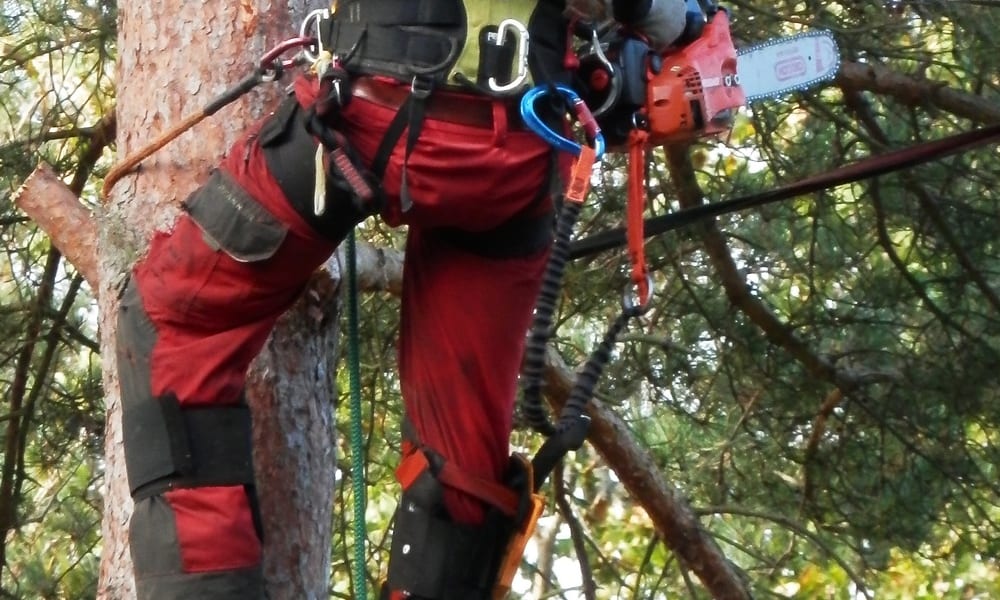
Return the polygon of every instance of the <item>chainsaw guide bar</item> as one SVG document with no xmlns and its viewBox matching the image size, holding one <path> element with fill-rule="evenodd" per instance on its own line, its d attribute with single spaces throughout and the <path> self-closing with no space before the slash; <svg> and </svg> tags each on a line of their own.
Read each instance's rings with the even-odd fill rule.
<svg viewBox="0 0 1000 600">
<path fill-rule="evenodd" d="M 741 49 L 737 53 L 737 72 L 748 103 L 763 99 L 774 99 L 793 91 L 804 89 L 821 82 L 833 79 L 839 70 L 840 62 L 839 49 L 831 33 L 825 30 L 814 30 L 797 35 L 775 39 Z"/>
</svg>

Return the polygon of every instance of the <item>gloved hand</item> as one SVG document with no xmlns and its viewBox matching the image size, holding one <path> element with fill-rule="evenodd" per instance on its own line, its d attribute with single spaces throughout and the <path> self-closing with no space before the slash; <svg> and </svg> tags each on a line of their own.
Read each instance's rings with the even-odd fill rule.
<svg viewBox="0 0 1000 600">
<path fill-rule="evenodd" d="M 688 12 L 691 12 L 691 1 L 679 0 L 610 0 L 614 19 L 646 37 L 653 51 L 661 52 L 682 38 L 696 37 L 700 31 L 692 36 L 687 35 L 690 29 Z M 704 17 L 696 0 L 694 4 L 703 23 Z"/>
</svg>

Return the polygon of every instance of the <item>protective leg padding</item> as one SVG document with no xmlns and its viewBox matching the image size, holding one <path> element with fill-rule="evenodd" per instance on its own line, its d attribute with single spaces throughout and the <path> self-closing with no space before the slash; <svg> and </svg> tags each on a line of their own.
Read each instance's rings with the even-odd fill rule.
<svg viewBox="0 0 1000 600">
<path fill-rule="evenodd" d="M 252 485 L 254 481 L 252 461 L 251 422 L 250 412 L 245 404 L 183 407 L 173 394 L 152 397 L 150 375 L 151 354 L 158 336 L 143 307 L 137 284 L 133 279 L 126 288 L 119 313 L 118 334 L 118 357 L 120 364 L 128 364 L 130 368 L 121 369 L 123 408 L 122 418 L 126 465 L 132 496 L 138 500 L 177 487 Z"/>
<path fill-rule="evenodd" d="M 158 334 L 144 309 L 137 284 L 132 279 L 124 291 L 119 318 L 117 351 L 119 363 L 130 367 L 121 370 L 124 452 L 131 491 L 136 502 L 130 525 L 130 541 L 138 599 L 153 600 L 210 597 L 216 600 L 237 600 L 263 598 L 263 579 L 260 568 L 260 519 L 253 483 L 250 410 L 243 404 L 182 406 L 173 394 L 152 395 L 150 363 Z"/>
<path fill-rule="evenodd" d="M 477 526 L 455 523 L 449 516 L 442 502 L 442 486 L 429 467 L 414 477 L 411 472 L 403 482 L 404 492 L 396 514 L 386 590 L 427 600 L 498 600 L 504 598 L 509 591 L 526 543 L 533 531 L 543 505 L 541 498 L 530 492 L 531 478 L 530 462 L 516 455 L 512 459 L 506 482 L 521 500 L 515 514 L 509 515 L 495 508 L 488 511 L 485 521 Z"/>
<path fill-rule="evenodd" d="M 440 503 L 430 503 L 420 494 L 409 491 L 403 493 L 400 505 L 396 513 L 388 574 L 388 585 L 390 589 L 407 593 L 413 596 L 434 600 L 487 600 L 491 598 L 492 590 L 506 545 L 514 528 L 514 523 L 499 513 L 491 513 L 483 524 L 475 526 L 457 524 L 448 517 Z M 435 487 L 428 480 L 415 485 L 417 489 Z M 433 476 L 427 471 L 421 478 L 433 481 Z"/>
</svg>

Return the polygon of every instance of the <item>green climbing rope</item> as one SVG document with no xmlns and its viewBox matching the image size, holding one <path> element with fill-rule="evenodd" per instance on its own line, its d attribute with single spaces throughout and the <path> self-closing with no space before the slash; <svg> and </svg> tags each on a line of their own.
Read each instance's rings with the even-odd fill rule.
<svg viewBox="0 0 1000 600">
<path fill-rule="evenodd" d="M 365 514 L 366 510 L 366 492 L 364 468 L 364 442 L 362 428 L 360 370 L 359 348 L 360 344 L 356 254 L 356 241 L 353 229 L 346 239 L 348 339 L 348 365 L 350 389 L 350 440 L 352 461 L 351 466 L 352 491 L 353 495 L 354 563 L 354 599 L 359 600 L 367 600 L 366 544 L 367 534 Z"/>
</svg>

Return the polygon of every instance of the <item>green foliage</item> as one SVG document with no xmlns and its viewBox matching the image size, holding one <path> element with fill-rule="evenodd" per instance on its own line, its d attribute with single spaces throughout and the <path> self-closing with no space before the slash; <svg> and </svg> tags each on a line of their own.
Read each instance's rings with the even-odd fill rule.
<svg viewBox="0 0 1000 600">
<path fill-rule="evenodd" d="M 999 572 L 989 540 L 997 537 L 996 439 L 997 415 L 1000 325 L 997 284 L 1000 267 L 996 148 L 986 147 L 909 170 L 720 219 L 715 223 L 732 262 L 753 298 L 801 343 L 801 356 L 784 347 L 722 288 L 719 267 L 705 250 L 704 230 L 697 226 L 655 238 L 647 244 L 659 290 L 646 324 L 623 344 L 602 391 L 670 480 L 687 494 L 730 557 L 746 570 L 759 594 L 848 599 L 861 590 L 883 597 L 993 597 Z M 691 150 L 706 201 L 740 196 L 823 172 L 854 160 L 996 121 L 995 113 L 952 113 L 917 95 L 858 92 L 834 87 L 760 104 L 736 123 L 726 144 L 701 144 Z M 845 59 L 878 62 L 920 82 L 924 76 L 984 105 L 997 104 L 996 51 L 978 60 L 978 52 L 994 44 L 1000 8 L 962 3 L 762 3 L 732 2 L 736 33 L 748 42 L 817 25 L 835 31 Z M 559 347 L 571 365 L 579 363 L 610 313 L 624 284 L 621 255 L 604 254 L 579 265 L 570 277 Z M 596 192 L 585 232 L 618 225 L 624 189 L 611 175 Z M 661 158 L 652 171 L 652 213 L 677 210 L 677 192 Z M 687 592 L 679 578 L 659 591 L 647 590 L 628 597 L 669 597 Z M 852 380 L 835 393 L 838 380 L 809 369 L 811 359 Z M 586 531 L 598 545 L 610 534 L 595 527 Z"/>
<path fill-rule="evenodd" d="M 100 540 L 101 486 L 104 418 L 100 363 L 96 351 L 96 308 L 92 296 L 72 266 L 64 262 L 47 238 L 12 205 L 13 193 L 41 160 L 69 178 L 79 170 L 83 182 L 91 168 L 80 164 L 81 152 L 88 146 L 88 129 L 112 106 L 111 61 L 115 18 L 113 2 L 35 2 L 3 2 L 0 27 L 0 242 L 4 246 L 0 266 L 0 376 L 4 392 L 0 438 L 5 447 L 0 493 L 0 525 L 5 533 L 0 570 L 0 593 L 19 598 L 88 598 L 96 595 Z M 94 203 L 93 184 L 83 188 L 83 201 Z"/>
</svg>

